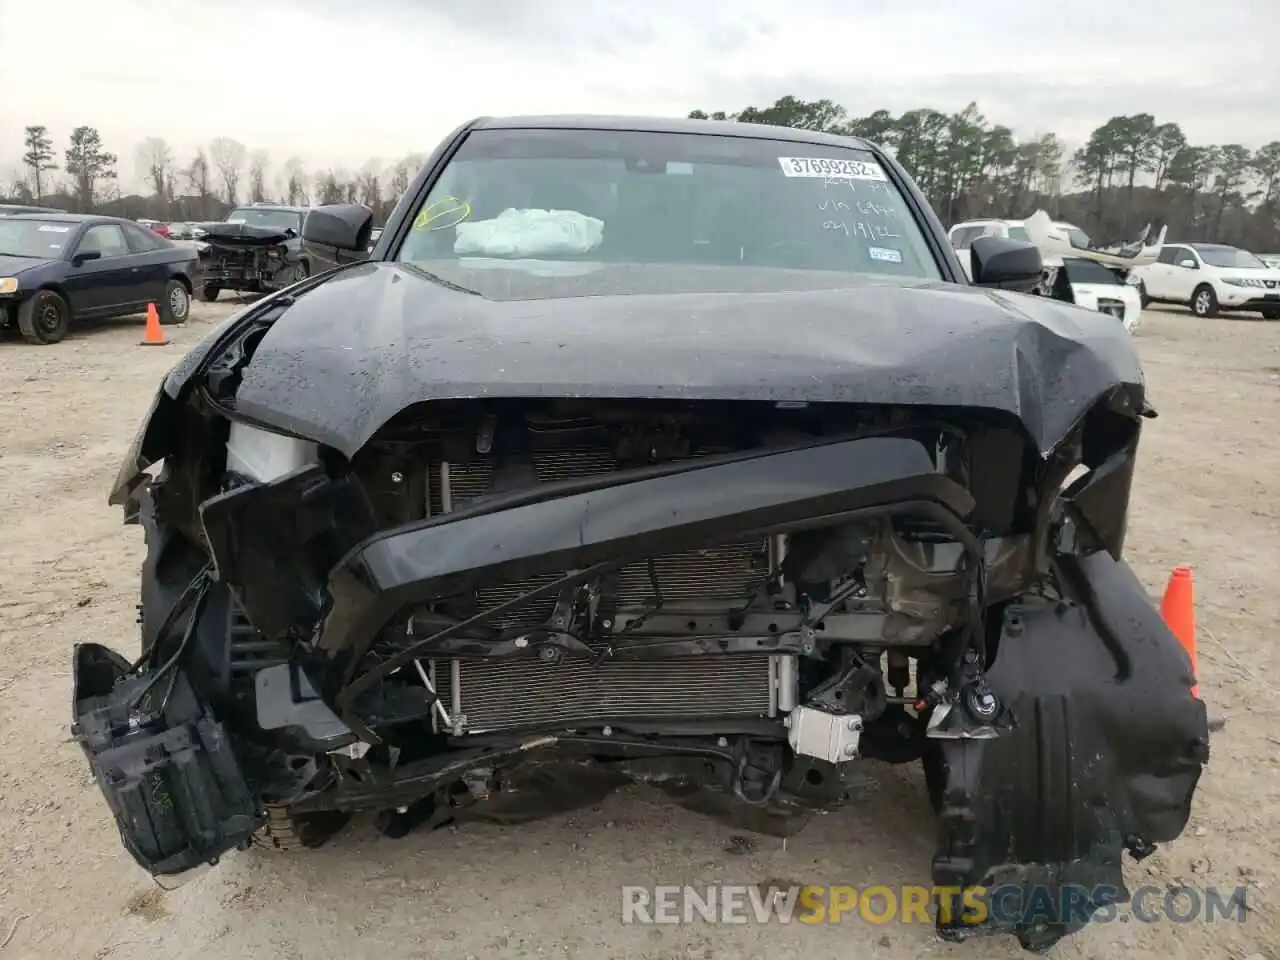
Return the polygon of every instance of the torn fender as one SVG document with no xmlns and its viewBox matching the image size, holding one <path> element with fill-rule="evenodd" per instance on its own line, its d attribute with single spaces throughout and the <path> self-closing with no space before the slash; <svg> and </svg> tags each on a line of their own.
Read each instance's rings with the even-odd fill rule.
<svg viewBox="0 0 1280 960">
<path fill-rule="evenodd" d="M 1017 729 L 997 739 L 938 741 L 942 761 L 936 785 L 940 793 L 940 843 L 932 866 L 937 887 L 985 888 L 992 897 L 991 915 L 974 927 L 958 915 L 938 917 L 939 933 L 954 940 L 980 933 L 1015 933 L 1027 947 L 1040 949 L 1083 927 L 1098 908 L 1127 900 L 1121 855 L 1146 856 L 1157 844 L 1178 838 L 1188 822 L 1192 797 L 1209 754 L 1205 705 L 1193 695 L 1191 663 L 1128 565 L 1102 552 L 1085 558 L 1060 556 L 1057 572 L 1067 598 L 1063 602 L 1011 605 L 1006 610 L 989 681 L 992 690 L 1012 709 Z"/>
</svg>

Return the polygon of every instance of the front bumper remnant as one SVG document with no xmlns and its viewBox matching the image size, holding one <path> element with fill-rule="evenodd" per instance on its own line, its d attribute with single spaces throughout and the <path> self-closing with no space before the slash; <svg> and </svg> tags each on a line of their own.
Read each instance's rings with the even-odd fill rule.
<svg viewBox="0 0 1280 960">
<path fill-rule="evenodd" d="M 155 673 L 137 675 L 120 655 L 98 644 L 78 644 L 74 653 L 73 735 L 81 745 L 117 823 L 124 844 L 136 861 L 153 875 L 173 875 L 216 860 L 230 849 L 246 846 L 264 819 L 231 749 L 226 729 L 201 705 L 180 667 L 169 690 L 170 677 L 145 690 Z"/>
</svg>

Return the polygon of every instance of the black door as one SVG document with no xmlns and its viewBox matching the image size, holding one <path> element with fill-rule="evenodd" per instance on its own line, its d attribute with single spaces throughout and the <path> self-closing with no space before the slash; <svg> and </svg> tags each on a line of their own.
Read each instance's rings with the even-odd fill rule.
<svg viewBox="0 0 1280 960">
<path fill-rule="evenodd" d="M 137 258 L 130 249 L 121 225 L 113 223 L 97 223 L 87 227 L 71 256 L 71 266 L 65 284 L 74 314 L 78 316 L 111 316 L 143 310 L 144 275 Z"/>
<path fill-rule="evenodd" d="M 159 308 L 169 276 L 169 264 L 175 257 L 172 243 L 144 228 L 125 223 L 122 227 L 139 272 L 140 282 L 140 295 L 144 303 L 155 303 Z"/>
</svg>

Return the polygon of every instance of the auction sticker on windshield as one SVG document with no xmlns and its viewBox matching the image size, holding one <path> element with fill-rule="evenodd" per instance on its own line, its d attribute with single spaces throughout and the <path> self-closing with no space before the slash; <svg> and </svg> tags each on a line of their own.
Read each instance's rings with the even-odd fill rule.
<svg viewBox="0 0 1280 960">
<path fill-rule="evenodd" d="M 825 179 L 829 178 L 886 181 L 887 178 L 882 168 L 874 162 L 842 159 L 794 157 L 778 157 L 783 173 L 788 177 L 813 178 Z"/>
</svg>

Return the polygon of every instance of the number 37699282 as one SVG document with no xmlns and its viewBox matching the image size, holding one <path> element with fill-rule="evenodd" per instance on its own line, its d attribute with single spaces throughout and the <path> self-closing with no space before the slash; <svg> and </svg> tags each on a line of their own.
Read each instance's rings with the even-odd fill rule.
<svg viewBox="0 0 1280 960">
<path fill-rule="evenodd" d="M 779 157 L 782 172 L 789 177 L 854 179 L 884 181 L 888 178 L 883 169 L 874 162 L 846 159 L 791 157 Z"/>
</svg>

